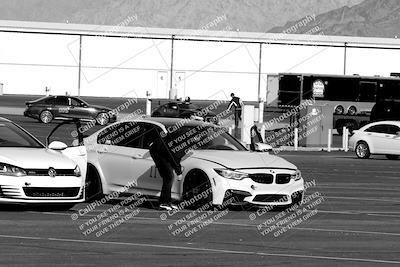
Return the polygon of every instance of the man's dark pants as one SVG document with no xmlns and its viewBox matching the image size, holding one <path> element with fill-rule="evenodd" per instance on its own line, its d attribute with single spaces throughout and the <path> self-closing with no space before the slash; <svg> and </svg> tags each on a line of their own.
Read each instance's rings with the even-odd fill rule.
<svg viewBox="0 0 400 267">
<path fill-rule="evenodd" d="M 235 127 L 238 127 L 239 125 L 239 121 L 241 120 L 241 116 L 242 110 L 240 109 L 235 109 L 235 114 L 234 112 L 235 120 Z"/>
<path fill-rule="evenodd" d="M 163 180 L 163 183 L 161 191 L 161 195 L 159 200 L 160 204 L 166 204 L 171 202 L 171 189 L 174 177 L 174 175 L 173 168 L 169 162 L 162 157 L 161 157 L 156 153 L 152 153 L 152 151 L 150 151 L 152 157 L 154 161 L 159 173 Z"/>
</svg>

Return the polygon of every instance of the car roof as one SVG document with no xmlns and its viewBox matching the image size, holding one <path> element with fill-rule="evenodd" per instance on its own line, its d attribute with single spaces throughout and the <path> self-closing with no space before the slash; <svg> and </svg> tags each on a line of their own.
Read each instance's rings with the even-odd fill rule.
<svg viewBox="0 0 400 267">
<path fill-rule="evenodd" d="M 366 125 L 363 127 L 361 128 L 365 129 L 369 128 L 369 127 L 377 125 L 388 124 L 395 125 L 400 127 L 400 121 L 395 121 L 389 120 L 391 121 L 387 120 L 389 121 L 381 121 L 370 123 Z"/>
<path fill-rule="evenodd" d="M 13 122 L 8 119 L 1 117 L 0 118 L 0 122 Z"/>
</svg>

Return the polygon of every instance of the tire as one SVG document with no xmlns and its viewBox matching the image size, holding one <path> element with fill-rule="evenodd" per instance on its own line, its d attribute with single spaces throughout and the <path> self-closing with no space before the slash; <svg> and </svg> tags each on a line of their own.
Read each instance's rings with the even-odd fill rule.
<svg viewBox="0 0 400 267">
<path fill-rule="evenodd" d="M 100 176 L 97 171 L 95 167 L 92 165 L 88 165 L 86 178 L 85 185 L 85 202 L 91 202 L 95 200 L 101 199 L 104 195 L 103 194 L 103 190 Z"/>
<path fill-rule="evenodd" d="M 398 160 L 400 156 L 398 155 L 386 155 L 386 158 L 390 160 Z"/>
<path fill-rule="evenodd" d="M 99 125 L 104 126 L 108 124 L 109 122 L 109 117 L 107 113 L 102 112 L 100 113 L 96 116 L 96 121 Z"/>
<path fill-rule="evenodd" d="M 51 111 L 47 110 L 45 110 L 41 112 L 39 118 L 41 122 L 46 124 L 50 123 L 53 119 L 54 117 Z"/>
<path fill-rule="evenodd" d="M 369 147 L 367 143 L 363 141 L 359 141 L 361 142 L 358 142 L 355 148 L 355 152 L 358 158 L 364 159 L 368 159 L 370 156 L 371 155 Z"/>
<path fill-rule="evenodd" d="M 199 170 L 194 170 L 189 172 L 185 179 L 183 186 L 183 199 L 188 204 L 186 207 L 194 209 L 201 207 L 203 207 L 208 204 L 210 206 L 207 208 L 211 208 L 212 206 L 213 195 L 211 189 L 211 183 L 208 177 L 203 171 Z M 209 193 L 203 193 L 207 191 Z"/>
</svg>

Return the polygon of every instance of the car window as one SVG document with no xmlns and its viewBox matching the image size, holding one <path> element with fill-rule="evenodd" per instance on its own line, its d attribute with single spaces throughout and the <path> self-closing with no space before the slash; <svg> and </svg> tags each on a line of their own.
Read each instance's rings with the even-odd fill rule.
<svg viewBox="0 0 400 267">
<path fill-rule="evenodd" d="M 163 130 L 159 127 L 155 125 L 151 124 L 147 124 L 145 127 L 145 132 L 143 140 L 143 144 L 142 148 L 145 149 L 149 149 L 150 145 L 159 135 Z"/>
<path fill-rule="evenodd" d="M 57 96 L 54 100 L 54 104 L 57 105 L 62 105 L 67 106 L 68 104 L 68 98 L 63 96 Z"/>
<path fill-rule="evenodd" d="M 123 123 L 116 124 L 109 127 L 100 132 L 97 139 L 97 143 L 100 144 L 129 147 L 136 148 L 141 148 L 142 144 L 143 135 L 145 131 L 143 123 L 129 122 L 121 122 Z"/>
<path fill-rule="evenodd" d="M 80 102 L 79 103 L 76 99 L 72 98 L 68 98 L 69 104 L 69 105 L 76 106 L 80 106 L 81 105 Z"/>
<path fill-rule="evenodd" d="M 388 129 L 387 133 L 393 135 L 397 135 L 398 132 L 400 132 L 400 127 L 393 125 L 388 125 Z"/>
<path fill-rule="evenodd" d="M 372 126 L 365 130 L 365 132 L 382 133 L 387 133 L 387 125 L 381 124 L 383 125 L 378 125 Z"/>
<path fill-rule="evenodd" d="M 211 126 L 204 124 L 206 125 L 185 126 L 179 127 L 179 130 L 175 131 L 173 135 L 176 136 L 184 136 L 185 143 L 187 148 L 191 148 L 195 150 L 226 150 L 245 151 L 246 149 L 240 142 L 233 137 L 227 133 L 228 130 L 224 128 Z M 172 125 L 166 124 L 167 129 L 174 126 Z"/>
<path fill-rule="evenodd" d="M 55 97 L 50 97 L 52 98 L 48 98 L 43 101 L 47 104 L 54 104 L 55 105 L 56 104 L 56 100 Z"/>
<path fill-rule="evenodd" d="M 120 142 L 119 146 L 123 146 L 133 148 L 142 148 L 142 143 L 145 131 L 145 125 L 142 123 L 130 122 L 126 122 L 128 123 L 124 123 L 124 140 Z"/>
<path fill-rule="evenodd" d="M 7 122 L 3 122 L 1 123 L 0 124 L 0 147 L 26 147 L 39 148 L 43 148 L 43 145 L 28 134 L 17 126 L 11 123 Z"/>
<path fill-rule="evenodd" d="M 122 123 L 118 123 L 120 124 L 115 124 L 111 126 L 106 128 L 98 134 L 97 141 L 98 144 L 115 145 L 119 144 L 118 143 L 119 137 L 121 135 L 118 131 L 119 128 L 121 127 Z"/>
</svg>

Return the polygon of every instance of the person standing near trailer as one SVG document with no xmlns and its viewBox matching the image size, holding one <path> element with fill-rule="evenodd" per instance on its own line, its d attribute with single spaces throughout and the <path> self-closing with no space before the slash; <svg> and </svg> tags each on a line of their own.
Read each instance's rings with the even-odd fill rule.
<svg viewBox="0 0 400 267">
<path fill-rule="evenodd" d="M 235 127 L 237 128 L 239 124 L 239 121 L 243 120 L 242 119 L 241 117 L 243 104 L 242 100 L 238 97 L 233 94 L 235 93 L 231 93 L 231 98 L 232 98 L 228 107 L 228 110 L 232 110 L 230 109 L 234 108 L 235 123 Z"/>
</svg>

